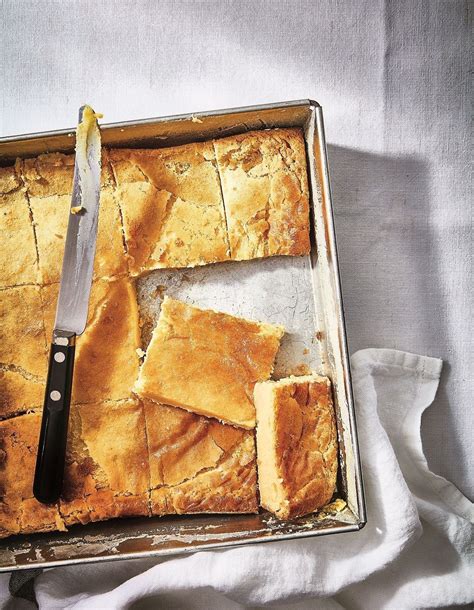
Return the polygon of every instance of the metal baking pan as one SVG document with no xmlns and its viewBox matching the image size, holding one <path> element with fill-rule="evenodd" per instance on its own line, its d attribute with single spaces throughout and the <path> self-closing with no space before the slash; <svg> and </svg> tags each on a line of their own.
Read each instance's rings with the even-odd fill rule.
<svg viewBox="0 0 474 610">
<path fill-rule="evenodd" d="M 310 181 L 312 250 L 309 256 L 300 258 L 280 257 L 244 262 L 231 262 L 184 270 L 158 270 L 138 280 L 137 291 L 142 315 L 150 322 L 157 318 L 159 307 L 149 296 L 158 287 L 171 295 L 203 307 L 209 307 L 250 318 L 284 324 L 287 330 L 275 367 L 275 376 L 279 377 L 292 373 L 303 373 L 309 368 L 329 376 L 333 383 L 340 452 L 337 497 L 346 502 L 338 504 L 338 510 L 325 511 L 284 523 L 265 512 L 255 515 L 192 515 L 146 518 L 120 519 L 73 527 L 66 533 L 48 533 L 13 537 L 0 542 L 0 571 L 83 563 L 116 559 L 154 557 L 245 544 L 307 537 L 359 530 L 365 525 L 366 517 L 338 267 L 322 110 L 318 103 L 308 100 L 282 103 L 102 125 L 102 138 L 104 146 L 146 148 L 158 148 L 275 127 L 300 127 L 304 132 Z M 74 132 L 65 130 L 0 139 L 0 165 L 9 165 L 18 157 L 34 156 L 46 152 L 72 152 L 74 148 Z M 144 346 L 149 338 L 145 325 Z"/>
</svg>

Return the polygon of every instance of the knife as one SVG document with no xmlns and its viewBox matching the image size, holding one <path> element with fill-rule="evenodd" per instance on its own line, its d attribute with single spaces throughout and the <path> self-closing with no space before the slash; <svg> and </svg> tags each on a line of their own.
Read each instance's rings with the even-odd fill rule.
<svg viewBox="0 0 474 610">
<path fill-rule="evenodd" d="M 55 321 L 50 352 L 49 364 L 33 489 L 34 496 L 41 502 L 48 504 L 56 502 L 61 494 L 64 472 L 68 424 L 73 375 L 76 337 L 82 334 L 86 327 L 96 245 L 100 195 L 101 153 L 101 140 L 97 119 L 102 115 L 98 115 L 86 104 L 79 109 L 79 120 L 76 132 L 76 150 L 72 196 Z"/>
</svg>

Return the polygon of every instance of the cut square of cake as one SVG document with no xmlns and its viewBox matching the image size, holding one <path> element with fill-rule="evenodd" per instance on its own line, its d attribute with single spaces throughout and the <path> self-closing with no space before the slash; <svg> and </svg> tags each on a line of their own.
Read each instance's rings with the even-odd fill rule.
<svg viewBox="0 0 474 610">
<path fill-rule="evenodd" d="M 149 514 L 149 472 L 144 413 L 139 401 L 127 400 L 122 402 L 84 405 L 75 405 L 71 408 L 63 490 L 60 502 L 60 512 L 66 526 L 111 518 Z"/>
<path fill-rule="evenodd" d="M 60 277 L 70 209 L 74 167 L 74 156 L 55 153 L 24 160 L 20 165 L 26 187 L 34 221 L 39 259 L 39 270 L 42 284 L 58 283 Z M 99 217 L 94 270 L 94 278 L 112 277 L 125 273 L 127 269 L 126 255 L 124 250 L 119 207 L 115 200 L 109 180 L 107 161 L 105 156 L 103 160 L 102 187 L 100 198 Z"/>
<path fill-rule="evenodd" d="M 192 513 L 254 513 L 258 511 L 256 479 L 256 462 L 254 438 L 252 433 L 181 409 L 144 400 L 150 469 L 151 507 L 153 515 Z"/>
<path fill-rule="evenodd" d="M 302 132 L 298 129 L 274 129 L 248 132 L 243 134 L 215 140 L 214 144 L 221 181 L 232 260 L 243 260 L 276 255 L 302 255 L 310 252 L 309 219 L 309 198 L 305 146 Z"/>
<path fill-rule="evenodd" d="M 203 310 L 165 296 L 157 326 L 154 330 L 135 389 L 138 395 L 162 403 L 174 405 L 196 413 L 248 428 L 255 427 L 255 409 L 253 401 L 253 389 L 256 382 L 268 379 L 272 372 L 275 358 L 284 330 L 281 326 L 251 321 L 210 310 Z"/>
<path fill-rule="evenodd" d="M 136 350 L 140 348 L 140 332 L 138 310 L 135 289 L 131 281 L 125 278 L 120 278 L 113 280 L 98 280 L 92 284 L 87 325 L 83 334 L 77 338 L 73 381 L 72 402 L 77 403 L 100 402 L 106 400 L 118 400 L 128 398 L 138 375 L 139 365 L 139 357 Z M 46 332 L 48 338 L 52 337 L 59 286 L 55 284 L 41 288 Z"/>
<path fill-rule="evenodd" d="M 313 374 L 300 377 L 291 377 L 278 381 L 271 381 L 255 384 L 255 403 L 257 415 L 257 444 L 258 478 L 261 505 L 281 519 L 288 519 L 311 513 L 328 503 L 334 494 L 338 467 L 338 444 L 330 381 L 326 378 Z"/>
<path fill-rule="evenodd" d="M 157 150 L 111 149 L 109 156 L 116 182 L 116 196 L 122 211 L 124 232 L 130 263 L 130 271 L 134 276 L 151 269 L 189 267 L 228 260 L 229 254 L 224 210 L 212 143 L 204 142 Z"/>
</svg>

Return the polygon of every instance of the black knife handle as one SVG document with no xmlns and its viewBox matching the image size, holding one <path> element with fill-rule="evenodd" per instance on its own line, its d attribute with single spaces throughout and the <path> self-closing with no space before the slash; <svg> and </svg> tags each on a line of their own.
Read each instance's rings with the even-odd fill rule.
<svg viewBox="0 0 474 610">
<path fill-rule="evenodd" d="M 55 330 L 51 347 L 48 373 L 36 465 L 33 489 L 34 496 L 42 503 L 49 504 L 56 502 L 61 494 L 64 474 L 67 434 L 73 375 L 76 335 Z"/>
</svg>

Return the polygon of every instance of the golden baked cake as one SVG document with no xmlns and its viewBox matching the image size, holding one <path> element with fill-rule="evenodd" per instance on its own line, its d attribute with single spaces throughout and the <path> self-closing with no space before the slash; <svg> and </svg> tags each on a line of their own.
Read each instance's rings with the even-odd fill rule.
<svg viewBox="0 0 474 610">
<path fill-rule="evenodd" d="M 310 251 L 309 228 L 309 200 L 304 139 L 300 129 L 271 129 L 251 132 L 214 141 L 226 214 L 231 256 L 236 261 L 276 255 L 303 255 Z"/>
<path fill-rule="evenodd" d="M 49 153 L 40 155 L 36 157 L 17 161 L 17 167 L 21 174 L 28 191 L 28 196 L 33 197 L 43 198 L 55 195 L 70 195 L 72 191 L 73 175 L 74 170 L 75 156 L 71 154 L 67 155 L 59 153 Z"/>
<path fill-rule="evenodd" d="M 41 283 L 48 284 L 58 282 L 60 278 L 68 222 L 70 211 L 74 164 L 74 156 L 55 153 L 40 156 L 33 159 L 28 159 L 18 164 L 26 187 L 34 223 L 39 259 L 39 268 L 41 276 Z M 96 278 L 111 277 L 125 273 L 127 266 L 121 229 L 120 211 L 113 195 L 109 177 L 106 155 L 103 160 L 102 184 L 94 272 Z"/>
<path fill-rule="evenodd" d="M 254 513 L 258 511 L 256 476 L 255 444 L 252 432 L 243 430 L 176 408 L 144 400 L 150 469 L 151 507 L 153 515 L 192 513 Z"/>
<path fill-rule="evenodd" d="M 125 239 L 130 262 L 130 270 L 133 276 L 155 268 L 190 267 L 227 260 L 229 256 L 225 217 L 212 143 L 205 142 L 158 150 L 144 150 L 114 149 L 109 151 L 109 158 L 116 182 L 116 195 L 121 207 Z"/>
<path fill-rule="evenodd" d="M 0 422 L 0 537 L 5 537 L 13 534 L 59 530 L 66 530 L 57 505 L 43 505 L 34 498 L 32 490 L 41 417 L 41 413 L 30 413 L 6 420 Z"/>
<path fill-rule="evenodd" d="M 255 384 L 255 402 L 257 414 L 257 438 L 258 480 L 261 505 L 281 519 L 288 519 L 311 513 L 329 502 L 334 494 L 338 467 L 337 437 L 330 382 L 327 378 L 313 374 L 300 377 L 291 377 L 276 382 L 272 381 Z"/>
<path fill-rule="evenodd" d="M 31 413 L 0 422 L 0 537 L 21 533 L 58 530 L 65 530 L 66 526 L 117 517 L 149 514 L 149 472 L 144 413 L 141 405 L 133 399 L 114 403 L 75 405 L 71 408 L 63 492 L 59 505 L 43 505 L 34 499 L 32 490 L 41 418 L 41 412 Z"/>
<path fill-rule="evenodd" d="M 48 363 L 48 351 L 42 313 L 42 305 L 40 295 L 40 288 L 35 286 L 19 286 L 12 288 L 0 290 L 0 417 L 8 417 L 42 405 L 44 396 L 44 386 L 46 378 Z"/>
<path fill-rule="evenodd" d="M 269 324 L 250 321 L 210 310 L 202 310 L 165 296 L 161 309 L 160 316 L 145 357 L 135 389 L 138 395 L 162 403 L 174 405 L 194 412 L 251 429 L 255 424 L 255 408 L 253 402 L 253 389 L 256 382 L 268 379 L 272 373 L 274 361 L 284 331 L 283 327 Z"/>
<path fill-rule="evenodd" d="M 149 481 L 149 469 L 143 408 L 137 401 L 127 400 L 122 402 L 84 405 L 76 405 L 71 408 L 63 490 L 60 502 L 60 512 L 66 526 L 118 517 L 137 515 L 148 515 Z"/>
<path fill-rule="evenodd" d="M 30 216 L 28 201 L 23 185 L 14 167 L 0 168 L 0 288 L 20 285 L 37 283 L 38 279 L 37 257 L 33 227 Z"/>
<path fill-rule="evenodd" d="M 46 378 L 47 356 L 45 356 L 44 361 L 45 365 L 44 376 L 34 376 L 14 367 L 10 368 L 4 365 L 0 364 L 0 418 L 11 417 L 28 411 L 32 409 L 39 408 L 43 405 Z"/>
<path fill-rule="evenodd" d="M 139 358 L 136 350 L 140 347 L 140 335 L 137 300 L 134 287 L 130 280 L 125 278 L 120 278 L 113 280 L 98 280 L 93 283 L 89 305 L 88 322 L 84 333 L 77 339 L 73 383 L 72 402 L 77 403 L 85 403 L 124 399 L 130 396 L 132 388 L 138 375 L 139 365 Z M 43 302 L 46 337 L 51 338 L 54 324 L 58 291 L 59 286 L 56 284 L 40 288 Z"/>
</svg>

